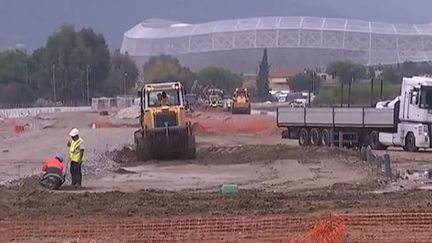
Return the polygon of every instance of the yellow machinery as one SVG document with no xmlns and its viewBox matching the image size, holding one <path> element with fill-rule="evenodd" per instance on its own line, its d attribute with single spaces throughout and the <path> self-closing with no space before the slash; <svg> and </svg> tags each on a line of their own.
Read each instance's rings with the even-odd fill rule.
<svg viewBox="0 0 432 243">
<path fill-rule="evenodd" d="M 236 89 L 233 95 L 233 101 L 231 109 L 232 110 L 232 114 L 251 114 L 251 110 L 250 97 L 247 91 L 247 89 Z"/>
<path fill-rule="evenodd" d="M 195 135 L 193 135 L 191 123 L 186 121 L 185 100 L 184 88 L 180 82 L 171 82 L 169 83 L 162 83 L 146 84 L 138 93 L 140 100 L 140 120 L 141 128 L 134 133 L 134 139 L 138 157 L 142 160 L 148 160 L 153 158 L 160 159 L 192 159 L 196 157 Z"/>
</svg>

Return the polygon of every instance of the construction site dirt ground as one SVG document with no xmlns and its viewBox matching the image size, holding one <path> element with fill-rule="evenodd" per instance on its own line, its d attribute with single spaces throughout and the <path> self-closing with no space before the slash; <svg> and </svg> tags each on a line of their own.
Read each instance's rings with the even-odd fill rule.
<svg viewBox="0 0 432 243">
<path fill-rule="evenodd" d="M 347 236 L 350 242 L 374 242 L 373 239 L 384 239 L 383 233 L 389 235 L 387 231 L 363 225 L 352 226 L 352 215 L 400 214 L 402 225 L 404 213 L 411 213 L 412 229 L 416 230 L 412 214 L 432 212 L 432 192 L 414 186 L 410 188 L 399 186 L 398 181 L 385 178 L 375 169 L 370 168 L 365 162 L 359 159 L 358 152 L 352 150 L 312 147 L 300 148 L 294 140 L 282 140 L 273 118 L 264 116 L 236 116 L 220 113 L 203 112 L 191 117 L 197 132 L 197 159 L 184 161 L 178 160 L 141 162 L 136 159 L 132 145 L 137 119 L 118 119 L 113 116 L 100 116 L 96 113 L 59 113 L 34 118 L 16 119 L 14 123 L 29 124 L 23 133 L 15 134 L 9 120 L 3 123 L 0 147 L 0 215 L 0 236 L 4 228 L 5 240 L 14 240 L 19 233 L 12 233 L 16 228 L 32 222 L 61 222 L 81 220 L 87 224 L 94 224 L 93 220 L 100 222 L 130 220 L 156 220 L 197 218 L 243 218 L 268 217 L 293 217 L 304 218 L 304 222 L 297 219 L 288 224 L 294 227 L 292 232 L 279 228 L 280 232 L 266 240 L 290 239 L 311 228 L 317 217 L 331 213 L 343 215 L 347 218 Z M 38 185 L 37 177 L 44 159 L 59 154 L 66 156 L 66 145 L 69 130 L 73 127 L 79 128 L 86 143 L 86 160 L 84 166 L 84 187 L 78 190 L 68 186 L 68 180 L 60 191 L 46 191 Z M 411 153 L 389 150 L 395 169 L 418 167 L 427 169 L 432 157 L 431 152 Z M 238 185 L 239 191 L 236 195 L 222 195 L 219 190 L 222 184 L 233 183 Z M 392 216 L 382 222 L 380 217 L 372 217 L 376 224 L 385 223 L 391 228 Z M 84 236 L 84 240 L 104 240 L 93 235 Z M 66 236 L 55 235 L 48 238 L 55 242 Z M 42 235 L 26 238 L 19 239 L 31 242 Z M 415 243 L 431 235 L 425 234 L 420 238 L 412 238 Z M 365 229 L 369 230 L 367 239 L 361 232 Z M 428 221 L 432 226 L 432 217 L 426 216 Z M 400 229 L 400 224 L 391 230 Z M 259 236 L 255 235 L 253 239 L 260 240 Z M 196 238 L 181 238 L 187 241 Z M 420 231 L 427 232 L 424 226 Z M 225 240 L 230 238 L 215 238 Z"/>
</svg>

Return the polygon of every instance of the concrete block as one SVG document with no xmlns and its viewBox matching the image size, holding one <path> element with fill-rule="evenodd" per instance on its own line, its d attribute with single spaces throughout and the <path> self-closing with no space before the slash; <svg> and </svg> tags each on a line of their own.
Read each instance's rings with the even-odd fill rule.
<svg viewBox="0 0 432 243">
<path fill-rule="evenodd" d="M 383 167 L 385 176 L 389 178 L 392 178 L 392 175 L 391 162 L 389 154 L 384 154 L 383 159 L 383 164 L 384 162 Z"/>
</svg>

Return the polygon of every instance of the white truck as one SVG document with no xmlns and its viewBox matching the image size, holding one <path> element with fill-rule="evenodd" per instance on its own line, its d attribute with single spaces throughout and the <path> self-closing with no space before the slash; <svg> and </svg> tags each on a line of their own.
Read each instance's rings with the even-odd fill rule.
<svg viewBox="0 0 432 243">
<path fill-rule="evenodd" d="M 298 139 L 300 145 L 329 146 L 333 145 L 346 146 L 365 146 L 370 145 L 373 149 L 382 150 L 390 146 L 401 147 L 406 151 L 414 152 L 421 148 L 431 148 L 432 116 L 432 78 L 428 77 L 403 78 L 400 97 L 392 107 L 377 108 L 367 107 L 353 108 L 341 107 L 319 108 L 278 108 L 277 113 L 277 126 L 286 129 L 282 134 L 282 138 L 291 138 Z"/>
</svg>

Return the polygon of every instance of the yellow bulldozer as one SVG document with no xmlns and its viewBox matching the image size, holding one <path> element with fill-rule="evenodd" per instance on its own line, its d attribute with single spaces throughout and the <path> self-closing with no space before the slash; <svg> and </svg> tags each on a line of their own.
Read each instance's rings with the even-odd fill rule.
<svg viewBox="0 0 432 243">
<path fill-rule="evenodd" d="M 140 122 L 141 128 L 134 133 L 134 140 L 138 157 L 142 161 L 153 159 L 194 159 L 196 155 L 195 137 L 192 131 L 191 123 L 186 121 L 186 105 L 184 88 L 180 82 L 162 83 L 146 84 L 138 93 L 140 100 Z"/>
<path fill-rule="evenodd" d="M 251 109 L 250 96 L 246 88 L 242 89 L 235 89 L 235 91 L 233 95 L 233 102 L 231 106 L 232 114 L 251 114 Z"/>
</svg>

